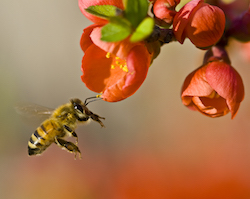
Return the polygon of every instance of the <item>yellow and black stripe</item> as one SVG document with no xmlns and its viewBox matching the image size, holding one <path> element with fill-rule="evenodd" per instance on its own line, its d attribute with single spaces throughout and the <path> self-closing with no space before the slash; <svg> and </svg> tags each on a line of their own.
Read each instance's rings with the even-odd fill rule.
<svg viewBox="0 0 250 199">
<path fill-rule="evenodd" d="M 41 154 L 51 143 L 47 141 L 46 140 L 47 136 L 48 138 L 48 133 L 45 128 L 43 124 L 41 126 L 37 128 L 37 129 L 34 133 L 30 138 L 29 142 L 28 143 L 28 153 L 30 156 L 33 155 Z"/>
</svg>

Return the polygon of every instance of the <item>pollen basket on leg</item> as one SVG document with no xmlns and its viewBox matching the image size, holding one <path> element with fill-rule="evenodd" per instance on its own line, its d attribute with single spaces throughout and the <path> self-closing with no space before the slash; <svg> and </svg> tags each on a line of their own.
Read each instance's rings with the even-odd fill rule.
<svg viewBox="0 0 250 199">
<path fill-rule="evenodd" d="M 110 59 L 110 58 L 112 59 L 111 68 L 112 69 L 116 69 L 114 68 L 118 67 L 124 71 L 125 72 L 129 72 L 127 67 L 127 63 L 126 60 L 120 59 L 119 57 L 112 55 L 109 51 L 106 55 L 106 58 Z"/>
</svg>

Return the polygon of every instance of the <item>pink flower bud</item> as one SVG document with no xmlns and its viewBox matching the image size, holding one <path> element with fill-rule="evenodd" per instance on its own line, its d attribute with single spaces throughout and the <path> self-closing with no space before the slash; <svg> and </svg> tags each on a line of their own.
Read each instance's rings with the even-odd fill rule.
<svg viewBox="0 0 250 199">
<path fill-rule="evenodd" d="M 244 97 L 244 86 L 241 78 L 237 71 L 228 63 L 223 60 L 230 60 L 224 57 L 225 53 L 220 54 L 225 58 L 219 59 L 218 53 L 220 49 L 213 49 L 207 52 L 212 55 L 209 59 L 207 55 L 205 59 L 209 61 L 188 75 L 184 82 L 181 95 L 183 104 L 193 110 L 196 110 L 210 117 L 217 117 L 225 115 L 229 112 L 231 112 L 231 118 L 233 119 L 237 112 L 239 108 L 240 104 Z M 215 57 L 213 55 L 215 51 Z"/>
<path fill-rule="evenodd" d="M 159 25 L 166 25 L 171 24 L 176 13 L 175 9 L 176 5 L 178 5 L 180 1 L 181 0 L 158 0 L 154 3 L 153 10 L 154 14 L 156 19 L 157 20 Z"/>
<path fill-rule="evenodd" d="M 173 25 L 174 33 L 177 40 L 181 43 L 183 43 L 186 37 L 190 39 L 193 44 L 199 48 L 207 48 L 217 43 L 223 34 L 225 26 L 225 16 L 223 11 L 219 8 L 215 6 L 210 5 L 206 3 L 202 0 L 193 0 L 188 3 L 178 12 L 174 18 Z"/>
</svg>

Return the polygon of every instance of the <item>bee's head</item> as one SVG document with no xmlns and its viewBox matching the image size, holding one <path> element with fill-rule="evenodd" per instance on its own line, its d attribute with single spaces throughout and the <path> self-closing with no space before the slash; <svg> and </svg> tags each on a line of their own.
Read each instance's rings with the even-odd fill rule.
<svg viewBox="0 0 250 199">
<path fill-rule="evenodd" d="M 90 111 L 87 107 L 87 104 L 90 103 L 86 100 L 90 98 L 87 98 L 84 103 L 79 99 L 75 98 L 76 99 L 71 99 L 70 101 L 72 104 L 75 111 L 75 115 L 78 120 L 81 121 L 86 121 L 90 118 L 95 121 L 99 123 L 103 128 L 104 126 L 100 119 L 106 119 L 104 118 L 99 116 Z"/>
<path fill-rule="evenodd" d="M 90 118 L 86 115 L 86 110 L 87 108 L 84 103 L 80 100 L 76 98 L 77 99 L 71 99 L 70 101 L 74 109 L 76 118 L 80 121 L 86 121 Z"/>
</svg>

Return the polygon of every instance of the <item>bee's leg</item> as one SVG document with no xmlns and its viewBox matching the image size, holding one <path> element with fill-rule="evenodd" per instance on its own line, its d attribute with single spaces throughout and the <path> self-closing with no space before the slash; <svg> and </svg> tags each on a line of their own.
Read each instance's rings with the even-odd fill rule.
<svg viewBox="0 0 250 199">
<path fill-rule="evenodd" d="M 76 146 L 78 143 L 78 136 L 77 135 L 73 130 L 72 135 L 72 136 L 76 138 Z"/>
<path fill-rule="evenodd" d="M 105 127 L 101 120 L 99 119 L 106 119 L 104 117 L 100 117 L 100 116 L 91 112 L 91 116 L 90 114 L 91 119 L 97 122 L 102 126 L 100 127 Z"/>
<path fill-rule="evenodd" d="M 57 138 L 55 138 L 55 143 L 59 146 L 67 150 L 68 152 L 76 154 L 75 155 L 75 160 L 76 158 L 77 153 L 79 153 L 79 159 L 81 159 L 81 153 L 79 149 L 76 145 L 71 142 L 66 141 L 60 138 L 55 137 Z"/>
<path fill-rule="evenodd" d="M 76 146 L 78 143 L 78 137 L 76 133 L 69 127 L 66 125 L 64 125 L 64 129 L 68 132 L 71 133 L 72 136 L 76 138 Z"/>
</svg>

